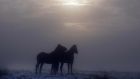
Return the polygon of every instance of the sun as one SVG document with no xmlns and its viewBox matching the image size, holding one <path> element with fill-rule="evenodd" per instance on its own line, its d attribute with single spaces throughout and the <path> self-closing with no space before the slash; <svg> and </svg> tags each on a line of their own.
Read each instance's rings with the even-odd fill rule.
<svg viewBox="0 0 140 79">
<path fill-rule="evenodd" d="M 73 6 L 79 6 L 86 5 L 86 1 L 84 0 L 62 0 L 61 4 L 62 2 L 62 5 Z"/>
<path fill-rule="evenodd" d="M 71 5 L 76 6 L 80 5 L 80 2 L 77 0 L 64 0 L 62 4 L 65 5 Z"/>
</svg>

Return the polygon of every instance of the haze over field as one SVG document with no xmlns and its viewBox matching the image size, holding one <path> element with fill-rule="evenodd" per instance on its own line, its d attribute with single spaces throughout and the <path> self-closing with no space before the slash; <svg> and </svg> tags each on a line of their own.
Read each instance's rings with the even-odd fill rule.
<svg viewBox="0 0 140 79">
<path fill-rule="evenodd" d="M 11 69 L 34 69 L 36 61 L 36 56 L 39 52 L 44 51 L 49 53 L 54 50 L 58 43 L 59 43 L 69 48 L 74 44 L 78 45 L 79 54 L 76 56 L 75 60 L 74 69 L 83 70 L 110 70 L 133 71 L 140 71 L 140 34 L 140 9 L 139 11 L 140 4 L 140 0 L 69 0 L 71 1 L 63 0 L 0 0 L 0 60 L 1 66 Z"/>
</svg>

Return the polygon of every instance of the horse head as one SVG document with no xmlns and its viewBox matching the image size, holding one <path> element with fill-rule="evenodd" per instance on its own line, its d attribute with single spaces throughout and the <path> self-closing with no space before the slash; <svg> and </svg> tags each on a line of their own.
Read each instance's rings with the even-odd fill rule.
<svg viewBox="0 0 140 79">
<path fill-rule="evenodd" d="M 78 54 L 78 52 L 77 45 L 74 44 L 71 48 L 71 49 L 74 53 Z"/>
</svg>

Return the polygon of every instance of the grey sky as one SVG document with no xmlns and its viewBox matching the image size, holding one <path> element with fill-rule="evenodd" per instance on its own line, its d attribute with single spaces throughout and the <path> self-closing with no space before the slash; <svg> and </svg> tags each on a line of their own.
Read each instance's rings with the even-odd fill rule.
<svg viewBox="0 0 140 79">
<path fill-rule="evenodd" d="M 71 7 L 62 5 L 56 0 L 0 0 L 0 61 L 5 66 L 9 68 L 14 68 L 16 67 L 21 69 L 26 68 L 34 67 L 36 55 L 41 51 L 51 52 L 55 48 L 58 43 L 60 43 L 64 45 L 68 48 L 74 44 L 78 44 L 79 53 L 76 57 L 75 65 L 75 69 L 86 70 L 128 70 L 140 71 L 140 34 L 140 9 L 139 11 L 140 4 L 140 0 L 87 0 L 87 4 L 83 6 L 79 6 Z"/>
</svg>

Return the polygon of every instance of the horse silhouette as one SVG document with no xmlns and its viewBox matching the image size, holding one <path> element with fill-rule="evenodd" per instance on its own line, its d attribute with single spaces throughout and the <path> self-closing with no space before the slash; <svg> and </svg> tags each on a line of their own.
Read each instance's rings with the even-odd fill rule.
<svg viewBox="0 0 140 79">
<path fill-rule="evenodd" d="M 61 72 L 62 73 L 63 73 L 62 70 L 64 63 L 67 63 L 68 67 L 68 73 L 72 74 L 73 73 L 72 69 L 74 60 L 74 55 L 75 53 L 78 54 L 77 46 L 75 45 L 74 45 L 66 52 L 64 52 L 59 55 L 59 59 L 60 57 L 59 61 L 61 64 L 60 68 Z"/>
<path fill-rule="evenodd" d="M 38 73 L 38 69 L 39 69 L 39 73 L 41 73 L 43 65 L 43 64 L 47 63 L 45 64 L 51 64 L 52 65 L 51 69 L 51 73 L 54 74 L 56 74 L 58 72 L 59 64 L 60 59 L 59 61 L 60 58 L 59 54 L 64 53 L 67 49 L 67 48 L 59 44 L 58 44 L 56 48 L 53 52 L 50 53 L 42 52 L 37 55 L 37 59 L 36 70 L 36 75 Z"/>
</svg>

